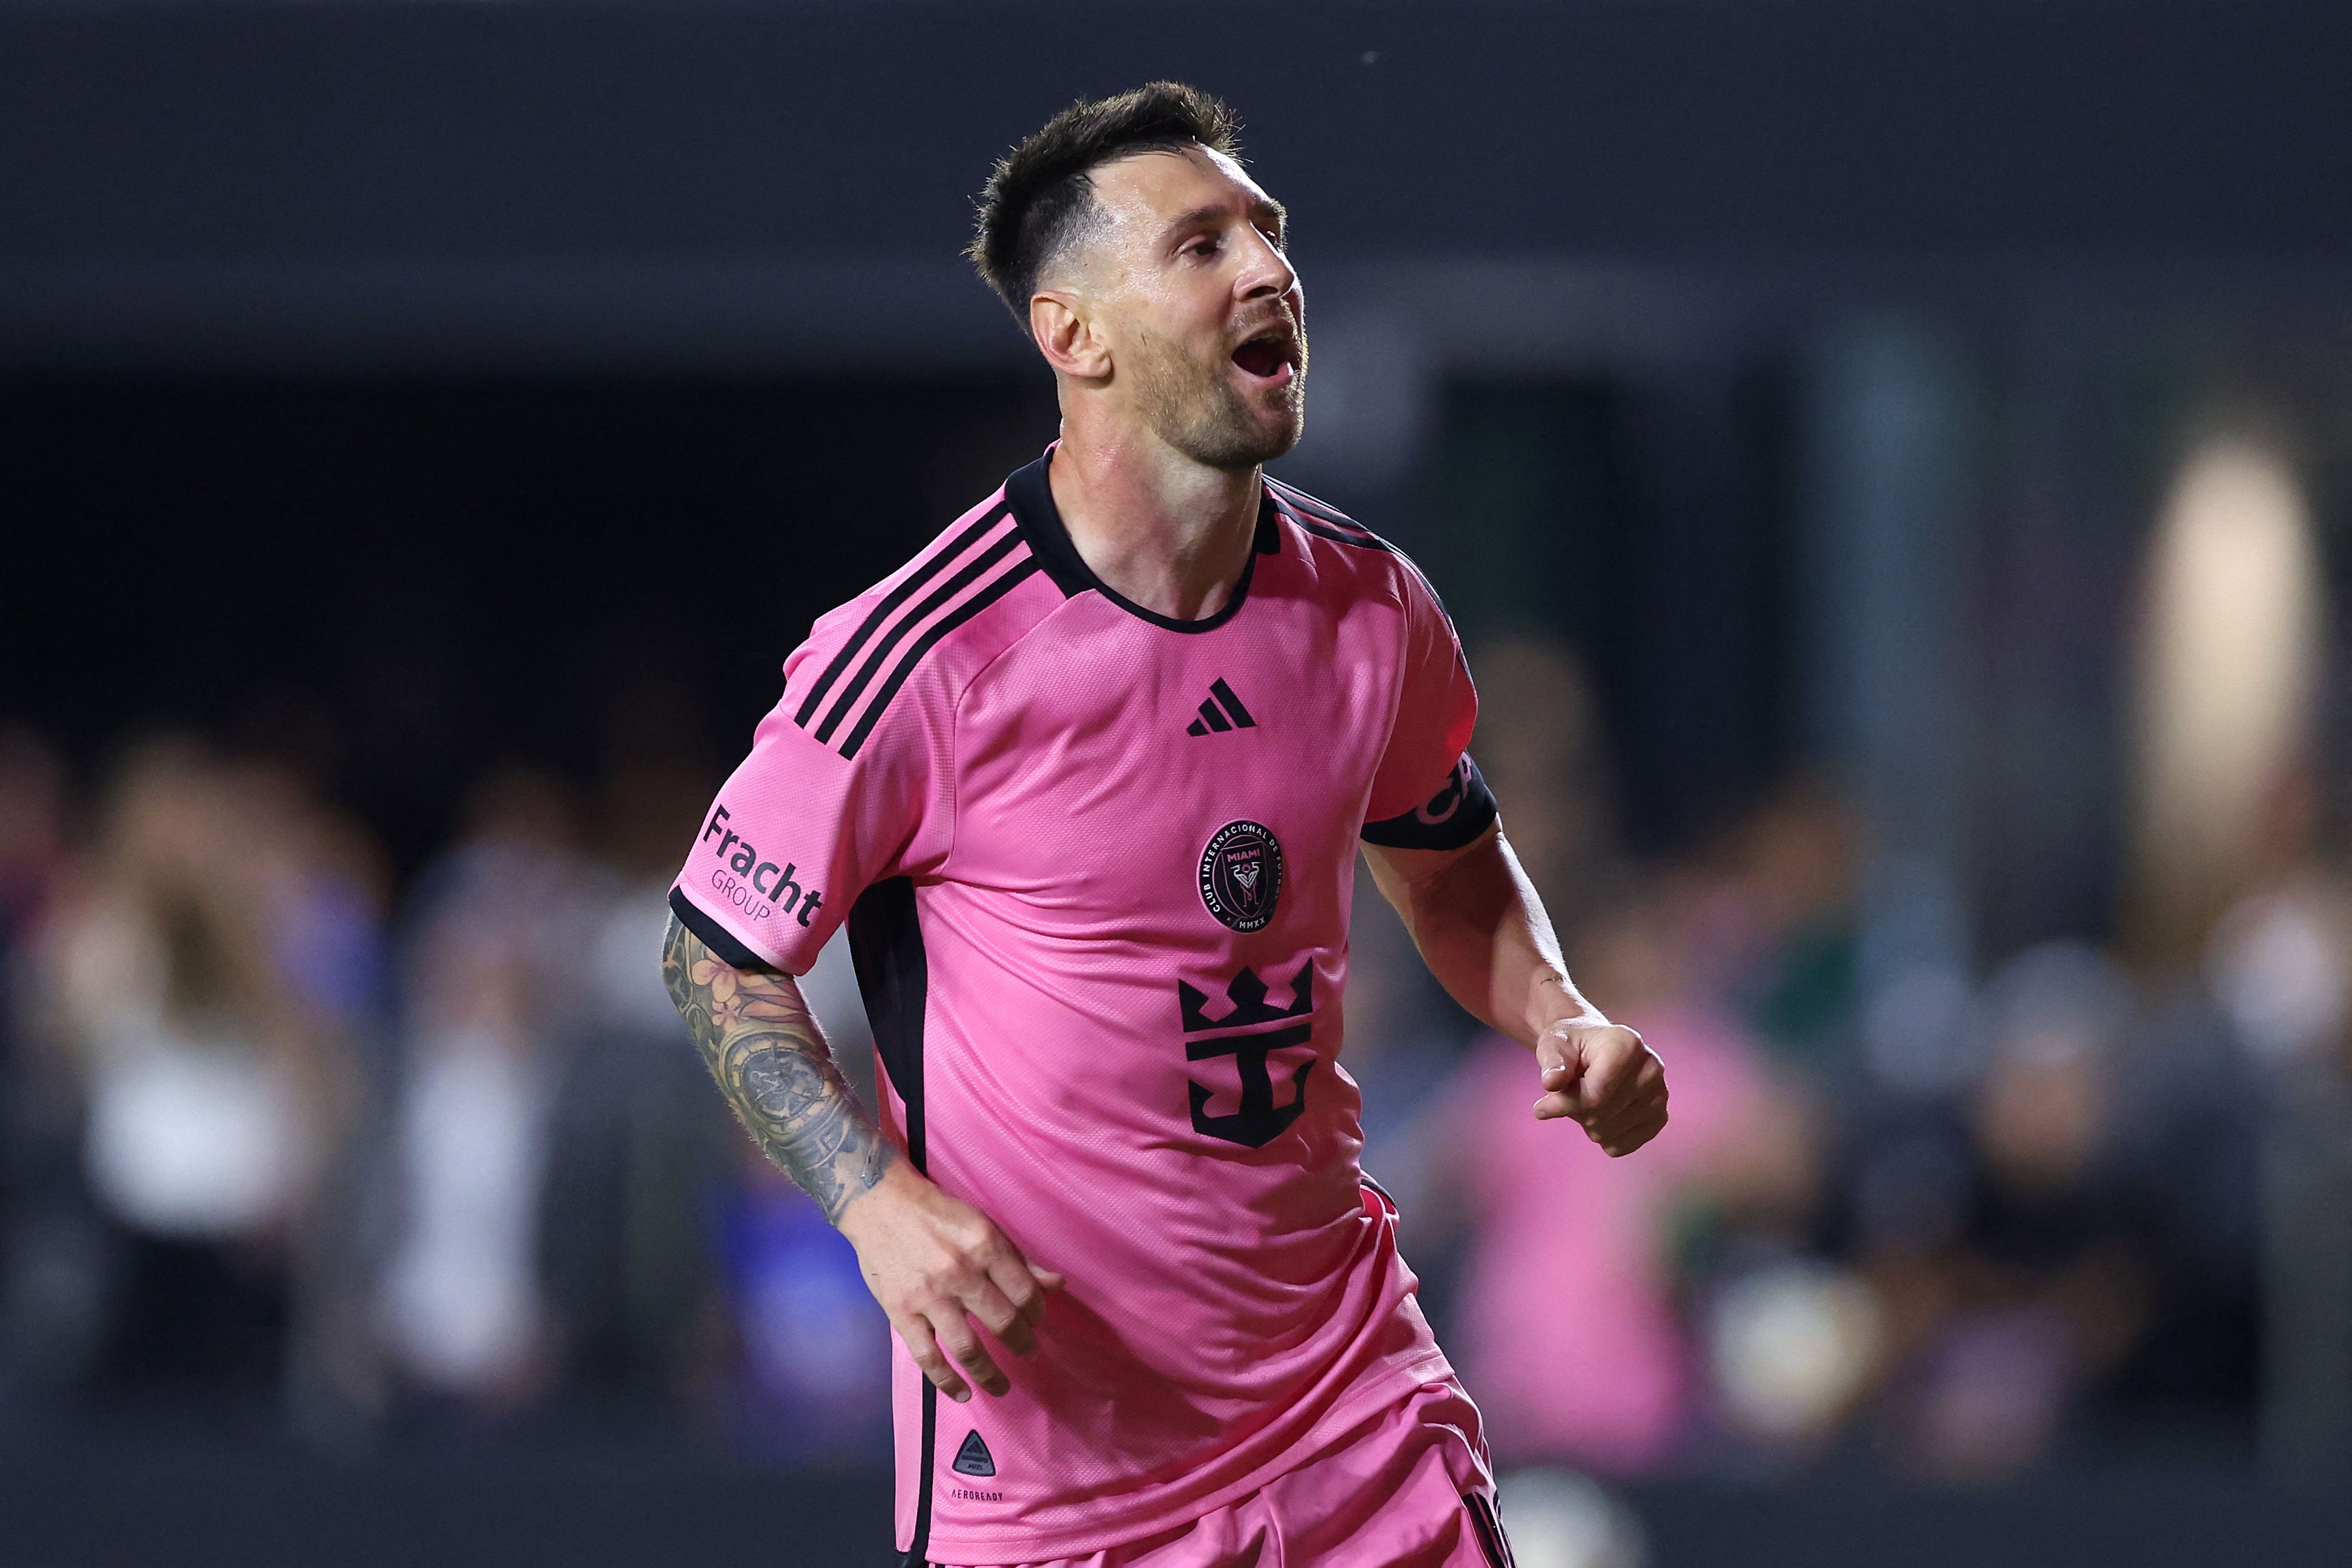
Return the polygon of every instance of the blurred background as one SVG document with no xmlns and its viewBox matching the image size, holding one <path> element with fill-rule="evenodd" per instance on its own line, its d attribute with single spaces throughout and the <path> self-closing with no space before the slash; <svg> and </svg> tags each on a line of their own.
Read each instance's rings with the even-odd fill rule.
<svg viewBox="0 0 2352 1568">
<path fill-rule="evenodd" d="M 1485 696 L 1475 750 L 1586 987 L 1671 1064 L 1675 1122 L 1627 1163 L 1528 1120 L 1531 1068 L 1440 996 L 1364 879 L 1346 1060 L 1365 1089 L 1369 1168 L 1400 1196 L 1427 1309 L 1487 1415 L 1523 1568 L 2337 1561 L 2352 1521 L 2352 649 L 2339 609 L 2352 565 L 2352 14 L 2280 0 L 1829 0 L 1294 5 L 0 0 L 0 1562 L 880 1563 L 888 1555 L 886 1331 L 844 1245 L 729 1125 L 658 986 L 661 890 L 813 616 L 880 576 L 1054 436 L 1051 380 L 958 255 L 989 160 L 1071 98 L 1175 75 L 1233 100 L 1257 176 L 1292 209 L 1315 350 L 1307 443 L 1277 469 L 1402 542 L 1447 595 Z M 809 984 L 845 1060 L 868 1046 L 840 952 Z"/>
</svg>

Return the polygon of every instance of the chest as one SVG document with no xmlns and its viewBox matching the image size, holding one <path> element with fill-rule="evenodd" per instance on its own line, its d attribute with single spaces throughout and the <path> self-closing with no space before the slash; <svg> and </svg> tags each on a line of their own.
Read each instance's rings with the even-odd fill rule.
<svg viewBox="0 0 2352 1568">
<path fill-rule="evenodd" d="M 966 876 L 1087 908 L 1141 907 L 1160 892 L 1231 914 L 1224 923 L 1245 931 L 1261 906 L 1273 907 L 1285 881 L 1298 892 L 1350 867 L 1366 802 L 1392 722 L 1400 672 L 1374 616 L 1335 614 L 1310 603 L 1249 603 L 1234 619 L 1206 632 L 1171 632 L 1090 599 L 1074 602 L 1047 630 L 1007 652 L 969 689 L 959 714 L 956 863 Z"/>
</svg>

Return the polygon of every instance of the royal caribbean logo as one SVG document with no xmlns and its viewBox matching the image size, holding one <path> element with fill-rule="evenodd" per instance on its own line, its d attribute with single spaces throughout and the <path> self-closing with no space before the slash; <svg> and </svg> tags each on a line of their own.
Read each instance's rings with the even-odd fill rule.
<svg viewBox="0 0 2352 1568">
<path fill-rule="evenodd" d="M 1208 994 L 1180 979 L 1177 986 L 1188 1063 L 1232 1057 L 1241 1086 L 1237 1110 L 1230 1114 L 1212 1115 L 1213 1088 L 1187 1078 L 1192 1124 L 1199 1132 L 1248 1148 L 1262 1148 L 1288 1129 L 1305 1110 L 1308 1079 L 1317 1058 L 1312 1055 L 1288 1068 L 1289 1102 L 1276 1105 L 1274 1052 L 1312 1045 L 1314 954 L 1304 957 L 1292 982 L 1290 1005 L 1277 1008 L 1269 1002 L 1269 988 L 1252 968 L 1244 965 L 1226 986 L 1228 1006 L 1222 1016 L 1210 1016 Z"/>
<path fill-rule="evenodd" d="M 1236 820 L 1217 830 L 1202 854 L 1199 873 L 1200 895 L 1209 912 L 1223 924 L 1239 932 L 1257 931 L 1267 924 L 1275 912 L 1283 878 L 1282 850 L 1270 830 L 1255 821 Z"/>
</svg>

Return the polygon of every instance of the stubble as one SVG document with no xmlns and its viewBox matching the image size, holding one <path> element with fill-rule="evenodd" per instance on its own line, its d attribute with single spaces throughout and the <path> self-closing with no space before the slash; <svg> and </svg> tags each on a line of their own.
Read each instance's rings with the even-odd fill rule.
<svg viewBox="0 0 2352 1568">
<path fill-rule="evenodd" d="M 1282 457 L 1294 448 L 1302 435 L 1306 353 L 1304 334 L 1300 334 L 1300 362 L 1285 394 L 1287 418 L 1269 429 L 1228 377 L 1223 359 L 1204 364 L 1182 353 L 1174 343 L 1146 333 L 1139 338 L 1135 361 L 1139 390 L 1139 406 L 1156 435 L 1172 447 L 1205 466 L 1228 471 L 1243 470 Z"/>
</svg>

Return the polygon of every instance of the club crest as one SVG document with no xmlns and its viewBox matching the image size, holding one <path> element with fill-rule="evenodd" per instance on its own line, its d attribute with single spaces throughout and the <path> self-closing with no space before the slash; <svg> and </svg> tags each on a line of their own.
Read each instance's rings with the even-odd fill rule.
<svg viewBox="0 0 2352 1568">
<path fill-rule="evenodd" d="M 1255 821 L 1239 820 L 1226 824 L 1210 840 L 1200 863 L 1200 892 L 1206 910 L 1227 928 L 1244 932 L 1259 931 L 1272 919 L 1279 897 L 1283 873 L 1282 850 L 1270 830 Z"/>
</svg>

